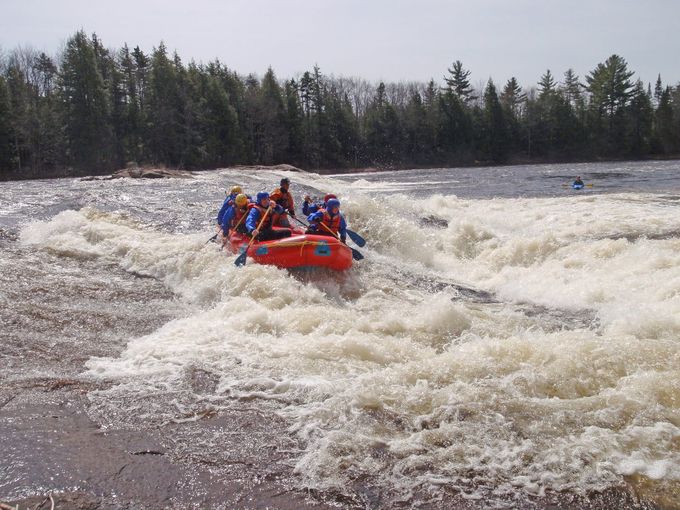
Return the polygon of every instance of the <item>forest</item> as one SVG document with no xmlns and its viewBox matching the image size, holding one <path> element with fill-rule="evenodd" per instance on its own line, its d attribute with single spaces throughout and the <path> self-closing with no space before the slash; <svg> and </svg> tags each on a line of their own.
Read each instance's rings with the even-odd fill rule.
<svg viewBox="0 0 680 510">
<path fill-rule="evenodd" d="M 358 77 L 339 77 L 323 73 L 318 65 L 300 75 L 280 80 L 271 67 L 261 76 L 240 74 L 217 60 L 207 63 L 184 62 L 161 42 L 150 54 L 136 48 L 107 49 L 99 38 L 80 31 L 71 36 L 57 57 L 25 47 L 0 53 L 0 180 L 102 174 L 127 166 L 157 166 L 186 169 L 209 169 L 241 164 L 292 164 L 308 170 L 335 170 L 366 167 L 394 168 L 659 158 L 677 157 L 680 153 L 680 84 L 664 84 L 660 75 L 654 84 L 636 80 L 625 59 L 614 53 L 581 79 L 571 68 L 557 76 L 547 69 L 534 85 L 523 88 L 514 76 L 501 85 L 489 80 L 475 88 L 470 80 L 471 72 L 457 59 L 436 79 L 421 82 L 373 83 Z"/>
</svg>

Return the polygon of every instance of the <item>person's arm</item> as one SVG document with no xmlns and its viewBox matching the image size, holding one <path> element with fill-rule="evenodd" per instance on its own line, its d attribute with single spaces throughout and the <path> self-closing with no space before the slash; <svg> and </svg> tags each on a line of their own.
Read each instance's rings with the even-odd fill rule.
<svg viewBox="0 0 680 510">
<path fill-rule="evenodd" d="M 316 222 L 320 221 L 323 217 L 323 215 L 319 210 L 308 215 L 307 220 L 309 222 Z"/>
<path fill-rule="evenodd" d="M 235 210 L 234 206 L 230 206 L 224 214 L 222 218 L 222 230 L 225 237 L 228 235 L 231 224 L 233 219 L 235 215 Z"/>
<path fill-rule="evenodd" d="M 226 211 L 230 206 L 229 202 L 229 198 L 227 198 L 222 205 L 218 213 L 217 217 L 217 221 L 218 225 L 222 225 L 223 216 Z"/>
<path fill-rule="evenodd" d="M 343 216 L 341 215 L 340 219 L 340 223 L 339 230 L 340 240 L 344 243 L 346 243 L 346 222 Z"/>
<path fill-rule="evenodd" d="M 252 234 L 252 230 L 256 230 L 260 214 L 257 208 L 253 207 L 250 211 L 246 219 L 245 225 L 248 232 Z"/>
</svg>

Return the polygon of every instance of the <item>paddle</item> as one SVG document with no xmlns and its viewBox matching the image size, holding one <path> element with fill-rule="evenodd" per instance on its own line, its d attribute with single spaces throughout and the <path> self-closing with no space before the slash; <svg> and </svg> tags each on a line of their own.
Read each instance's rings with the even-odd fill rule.
<svg viewBox="0 0 680 510">
<path fill-rule="evenodd" d="M 353 248 L 348 246 L 351 250 L 353 259 L 358 261 L 364 259 L 364 256 L 357 250 Z M 340 240 L 339 236 L 336 234 L 322 222 L 319 223 L 324 226 L 336 239 Z M 302 225 L 308 228 L 310 226 L 293 216 L 296 221 Z"/>
<path fill-rule="evenodd" d="M 205 244 L 207 244 L 213 241 L 217 238 L 218 234 L 216 234 L 212 236 Z"/>
<path fill-rule="evenodd" d="M 247 253 L 249 249 L 257 237 L 253 236 L 249 242 L 245 250 L 235 261 L 235 266 L 241 266 L 245 265 L 247 257 Z M 258 233 L 259 233 L 260 228 L 263 224 L 271 210 L 271 205 L 265 213 L 262 218 L 257 227 Z"/>
<path fill-rule="evenodd" d="M 346 231 L 348 235 L 352 240 L 352 241 L 360 247 L 364 247 L 366 243 L 365 239 L 357 233 L 347 228 L 346 227 Z"/>
</svg>

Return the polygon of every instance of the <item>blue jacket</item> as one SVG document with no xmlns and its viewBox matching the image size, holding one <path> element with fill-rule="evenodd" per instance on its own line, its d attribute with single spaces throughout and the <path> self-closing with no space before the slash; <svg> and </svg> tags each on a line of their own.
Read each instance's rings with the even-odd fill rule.
<svg viewBox="0 0 680 510">
<path fill-rule="evenodd" d="M 303 202 L 302 209 L 303 215 L 307 216 L 315 212 L 324 207 L 324 203 L 313 203 Z"/>
<path fill-rule="evenodd" d="M 220 209 L 217 216 L 217 223 L 221 226 L 223 223 L 223 216 L 227 210 L 234 202 L 235 197 L 239 194 L 235 193 L 237 194 L 231 193 L 233 194 L 228 195 Z"/>
<path fill-rule="evenodd" d="M 249 234 L 258 227 L 261 217 L 260 210 L 256 207 L 252 207 L 245 221 L 246 228 Z M 279 214 L 283 213 L 284 209 L 278 205 L 269 212 L 268 220 L 272 220 L 272 213 L 275 212 Z M 271 225 L 270 221 L 266 222 Z"/>
<path fill-rule="evenodd" d="M 319 211 L 314 212 L 307 217 L 307 221 L 310 223 L 309 228 L 310 231 L 315 232 L 325 229 L 319 225 L 313 222 L 320 222 L 323 218 L 323 212 L 319 210 Z M 342 214 L 340 214 L 340 225 L 338 231 L 341 241 L 344 242 L 346 241 L 346 222 Z"/>
<path fill-rule="evenodd" d="M 221 225 L 224 236 L 227 236 L 233 220 L 235 216 L 236 212 L 236 206 L 237 205 L 233 204 L 227 208 L 222 217 L 222 221 Z"/>
</svg>

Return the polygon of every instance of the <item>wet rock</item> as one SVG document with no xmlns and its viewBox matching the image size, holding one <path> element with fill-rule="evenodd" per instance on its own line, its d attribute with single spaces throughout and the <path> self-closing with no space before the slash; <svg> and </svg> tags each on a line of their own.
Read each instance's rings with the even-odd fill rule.
<svg viewBox="0 0 680 510">
<path fill-rule="evenodd" d="M 111 177 L 112 179 L 121 178 L 191 178 L 194 176 L 191 172 L 175 169 L 153 168 L 147 168 L 134 167 L 130 168 L 127 168 L 116 171 Z"/>
<path fill-rule="evenodd" d="M 445 219 L 437 217 L 432 215 L 426 217 L 420 218 L 419 223 L 423 226 L 441 228 L 448 228 L 448 221 Z"/>
</svg>

